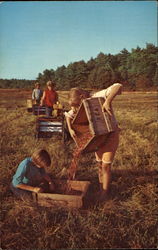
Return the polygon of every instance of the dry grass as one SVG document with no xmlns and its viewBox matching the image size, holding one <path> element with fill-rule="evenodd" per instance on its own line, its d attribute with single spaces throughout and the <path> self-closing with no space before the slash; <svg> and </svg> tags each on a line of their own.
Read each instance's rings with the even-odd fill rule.
<svg viewBox="0 0 158 250">
<path fill-rule="evenodd" d="M 116 98 L 115 103 L 116 115 L 122 129 L 119 148 L 117 152 L 113 166 L 113 170 L 110 199 L 104 204 L 96 205 L 94 202 L 87 204 L 87 207 L 79 210 L 70 210 L 54 207 L 50 208 L 38 207 L 34 204 L 27 201 L 20 201 L 15 199 L 9 189 L 9 184 L 14 173 L 20 161 L 31 154 L 38 147 L 44 147 L 48 150 L 52 157 L 52 165 L 49 170 L 55 177 L 63 167 L 68 167 L 70 163 L 74 144 L 69 142 L 64 147 L 59 137 L 57 138 L 36 140 L 34 136 L 35 134 L 35 123 L 36 117 L 26 111 L 26 100 L 31 92 L 12 90 L 0 90 L 1 97 L 0 106 L 1 144 L 2 146 L 0 163 L 1 179 L 1 203 L 2 249 L 26 250 L 39 249 L 37 250 L 64 249 L 76 249 L 95 248 L 99 249 L 132 248 L 157 248 L 156 224 L 157 222 L 156 213 L 157 209 L 156 184 L 157 148 L 157 108 L 156 93 L 126 93 Z M 95 162 L 93 154 L 88 154 L 81 157 L 77 174 L 77 178 L 81 180 L 90 180 L 92 184 L 92 192 L 97 188 L 97 166 Z M 67 92 L 59 92 L 61 101 L 67 105 Z"/>
</svg>

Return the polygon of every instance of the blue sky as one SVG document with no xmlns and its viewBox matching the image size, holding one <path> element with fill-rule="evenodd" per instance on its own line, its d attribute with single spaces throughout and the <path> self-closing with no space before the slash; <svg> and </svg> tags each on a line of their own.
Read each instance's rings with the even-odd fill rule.
<svg viewBox="0 0 158 250">
<path fill-rule="evenodd" d="M 63 65 L 67 66 L 70 63 L 77 61 L 84 60 L 86 63 L 91 57 L 95 58 L 100 52 L 114 54 L 118 54 L 124 47 L 129 51 L 138 46 L 142 48 L 146 47 L 146 43 L 152 43 L 157 46 L 157 10 L 156 1 L 20 1 L 22 2 L 15 1 L 13 2 L 0 2 L 0 9 L 0 78 L 6 78 L 29 79 L 33 80 L 46 69 L 55 69 Z"/>
</svg>

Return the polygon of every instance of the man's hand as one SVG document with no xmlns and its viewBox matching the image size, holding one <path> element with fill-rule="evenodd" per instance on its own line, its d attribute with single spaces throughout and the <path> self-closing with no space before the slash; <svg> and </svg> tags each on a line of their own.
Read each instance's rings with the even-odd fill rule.
<svg viewBox="0 0 158 250">
<path fill-rule="evenodd" d="M 55 189 L 55 186 L 53 182 L 49 182 L 49 189 L 52 193 Z"/>
<path fill-rule="evenodd" d="M 106 100 L 103 105 L 102 108 L 104 113 L 106 111 L 111 117 L 112 115 L 112 110 L 111 103 L 110 103 Z"/>
<path fill-rule="evenodd" d="M 69 129 L 71 130 L 69 131 L 72 138 L 75 139 L 76 137 L 75 131 L 73 129 Z"/>
<path fill-rule="evenodd" d="M 39 187 L 34 187 L 33 192 L 38 193 L 43 192 L 43 189 Z"/>
</svg>

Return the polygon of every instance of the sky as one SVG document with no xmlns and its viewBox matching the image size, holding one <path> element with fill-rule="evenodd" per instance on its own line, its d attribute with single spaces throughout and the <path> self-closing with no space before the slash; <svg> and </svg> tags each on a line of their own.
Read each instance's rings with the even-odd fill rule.
<svg viewBox="0 0 158 250">
<path fill-rule="evenodd" d="M 130 52 L 132 48 L 140 47 L 145 48 L 147 43 L 151 43 L 157 46 L 157 5 L 156 1 L 12 1 L 0 2 L 0 78 L 7 79 L 23 79 L 34 80 L 46 69 L 53 69 L 55 70 L 63 65 L 67 66 L 71 63 L 83 60 L 86 62 L 92 58 L 95 58 L 101 52 L 105 54 L 109 53 L 115 55 L 125 48 Z"/>
</svg>

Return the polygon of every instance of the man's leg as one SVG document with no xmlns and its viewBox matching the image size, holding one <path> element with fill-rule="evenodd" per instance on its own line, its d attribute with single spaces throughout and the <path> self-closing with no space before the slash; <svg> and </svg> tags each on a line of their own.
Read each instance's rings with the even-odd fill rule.
<svg viewBox="0 0 158 250">
<path fill-rule="evenodd" d="M 103 161 L 102 166 L 102 189 L 107 192 L 109 191 L 109 189 L 111 178 L 111 163 L 104 163 Z"/>
<path fill-rule="evenodd" d="M 119 142 L 119 131 L 115 131 L 117 132 L 112 132 L 109 136 L 104 146 L 97 151 L 96 154 L 98 157 L 98 158 L 102 159 L 102 163 L 101 168 L 99 171 L 99 173 L 102 177 L 101 176 L 102 190 L 100 199 L 102 200 L 106 199 L 106 195 L 108 194 L 110 185 L 111 177 L 111 167 Z"/>
</svg>

